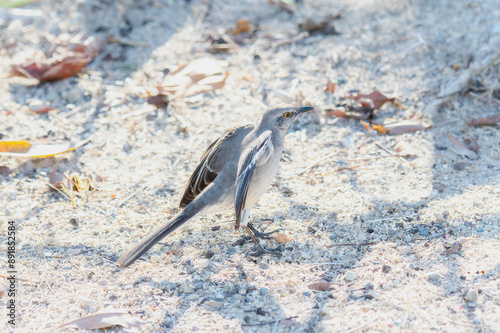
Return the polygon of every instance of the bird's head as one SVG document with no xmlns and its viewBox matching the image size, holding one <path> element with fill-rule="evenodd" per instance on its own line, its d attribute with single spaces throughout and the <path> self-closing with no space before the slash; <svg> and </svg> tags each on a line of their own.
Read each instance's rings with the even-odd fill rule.
<svg viewBox="0 0 500 333">
<path fill-rule="evenodd" d="M 297 119 L 299 115 L 303 113 L 315 109 L 312 107 L 306 107 L 284 106 L 279 106 L 268 109 L 263 115 L 262 124 L 267 125 L 272 128 L 278 129 L 284 134 L 288 129 L 293 122 Z"/>
</svg>

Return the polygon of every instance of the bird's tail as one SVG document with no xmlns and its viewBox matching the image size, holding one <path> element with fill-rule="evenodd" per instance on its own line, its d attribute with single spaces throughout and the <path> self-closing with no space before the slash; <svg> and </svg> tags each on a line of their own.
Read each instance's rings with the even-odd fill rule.
<svg viewBox="0 0 500 333">
<path fill-rule="evenodd" d="M 125 268 L 129 266 L 138 259 L 152 247 L 190 219 L 202 212 L 204 207 L 198 207 L 200 201 L 196 200 L 191 203 L 183 210 L 178 213 L 166 223 L 156 230 L 150 233 L 137 244 L 126 252 L 118 259 L 117 263 L 121 268 Z"/>
</svg>

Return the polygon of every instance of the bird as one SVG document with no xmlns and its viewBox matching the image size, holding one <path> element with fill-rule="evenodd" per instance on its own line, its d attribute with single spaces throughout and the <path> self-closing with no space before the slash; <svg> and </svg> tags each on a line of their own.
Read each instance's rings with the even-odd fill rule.
<svg viewBox="0 0 500 333">
<path fill-rule="evenodd" d="M 203 154 L 198 165 L 192 174 L 188 181 L 179 205 L 180 209 L 178 213 L 154 231 L 150 233 L 122 255 L 117 261 L 118 267 L 125 268 L 131 265 L 152 247 L 179 227 L 196 216 L 209 213 L 220 213 L 234 209 L 236 218 L 235 225 L 235 231 L 243 227 L 255 243 L 257 250 L 251 255 L 258 255 L 276 250 L 264 249 L 256 238 L 265 238 L 277 230 L 266 234 L 258 231 L 249 221 L 250 210 L 267 189 L 278 171 L 280 161 L 284 146 L 285 136 L 291 124 L 302 114 L 313 109 L 312 107 L 301 107 L 286 105 L 280 105 L 266 110 L 258 126 L 249 125 L 234 127 L 228 130 L 216 140 L 212 142 Z"/>
</svg>

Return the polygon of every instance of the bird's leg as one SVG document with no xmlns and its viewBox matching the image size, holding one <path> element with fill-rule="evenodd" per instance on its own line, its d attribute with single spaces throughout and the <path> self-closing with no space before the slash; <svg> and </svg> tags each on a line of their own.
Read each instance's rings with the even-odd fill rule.
<svg viewBox="0 0 500 333">
<path fill-rule="evenodd" d="M 252 224 L 248 223 L 247 227 L 251 229 L 254 234 L 255 237 L 262 239 L 272 239 L 273 237 L 269 236 L 280 231 L 284 229 L 277 229 L 270 232 L 264 233 L 257 230 Z"/>
<path fill-rule="evenodd" d="M 254 234 L 254 230 L 256 230 L 251 226 L 244 226 L 244 228 L 250 236 L 256 245 L 257 249 L 257 251 L 253 253 L 250 253 L 250 255 L 255 256 L 259 256 L 264 253 L 273 253 L 281 249 L 281 245 L 276 248 L 272 249 L 266 249 L 262 247 L 256 238 Z"/>
</svg>

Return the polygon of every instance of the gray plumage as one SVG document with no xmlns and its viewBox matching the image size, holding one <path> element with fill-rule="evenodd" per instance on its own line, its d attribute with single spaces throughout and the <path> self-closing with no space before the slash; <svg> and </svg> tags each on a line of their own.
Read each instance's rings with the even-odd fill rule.
<svg viewBox="0 0 500 333">
<path fill-rule="evenodd" d="M 190 219 L 198 215 L 207 213 L 222 212 L 234 209 L 236 216 L 236 230 L 242 225 L 255 242 L 259 253 L 264 251 L 256 239 L 257 231 L 247 222 L 252 207 L 266 190 L 277 172 L 284 144 L 284 137 L 289 127 L 300 113 L 313 109 L 309 107 L 297 107 L 285 106 L 271 109 L 265 112 L 259 125 L 255 128 L 251 125 L 235 127 L 227 131 L 207 148 L 195 170 L 189 180 L 180 203 L 182 210 L 158 229 L 148 235 L 137 244 L 122 255 L 117 262 L 120 267 L 127 267 L 140 257 L 158 242 Z"/>
</svg>

